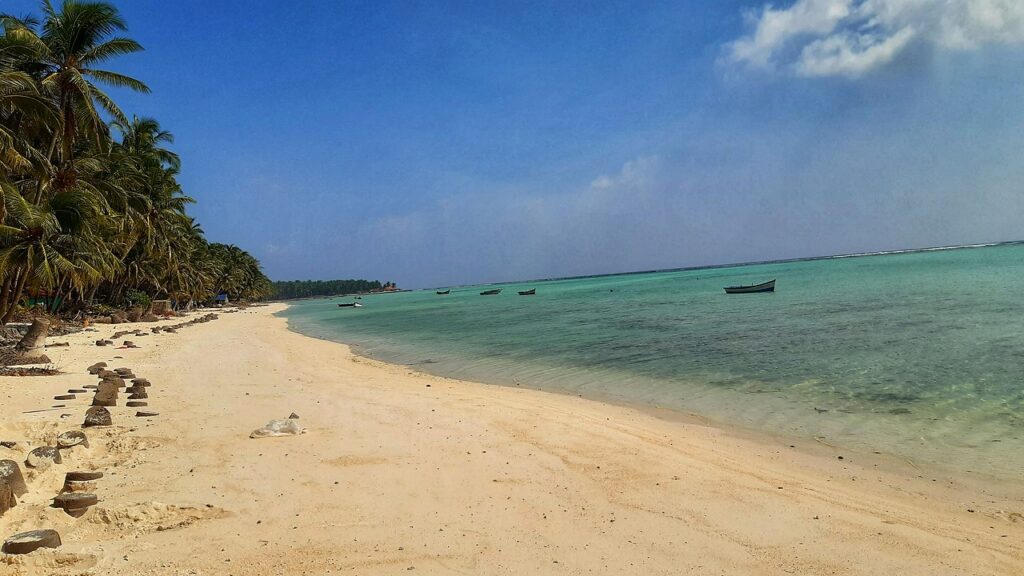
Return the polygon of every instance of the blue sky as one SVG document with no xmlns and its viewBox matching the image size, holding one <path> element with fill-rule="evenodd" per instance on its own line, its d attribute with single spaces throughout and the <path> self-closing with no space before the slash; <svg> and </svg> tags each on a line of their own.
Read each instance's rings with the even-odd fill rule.
<svg viewBox="0 0 1024 576">
<path fill-rule="evenodd" d="M 154 116 L 177 137 L 184 189 L 199 201 L 193 211 L 212 240 L 235 243 L 255 254 L 273 279 L 360 277 L 391 280 L 408 287 L 585 274 L 1021 238 L 1024 206 L 1024 3 L 1012 0 L 845 0 L 640 2 L 406 2 L 133 0 L 116 2 L 145 51 L 109 65 L 148 82 L 152 95 L 116 94 L 126 112 Z M 4 0 L 2 9 L 18 14 L 38 12 L 35 1 Z"/>
</svg>

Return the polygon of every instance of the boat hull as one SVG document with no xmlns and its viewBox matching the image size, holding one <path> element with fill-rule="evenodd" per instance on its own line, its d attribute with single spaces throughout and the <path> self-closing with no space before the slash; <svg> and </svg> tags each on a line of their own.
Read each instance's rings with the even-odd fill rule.
<svg viewBox="0 0 1024 576">
<path fill-rule="evenodd" d="M 775 288 L 775 279 L 761 284 L 754 285 L 725 287 L 724 289 L 727 294 L 738 294 L 761 293 L 774 292 Z"/>
<path fill-rule="evenodd" d="M 524 296 L 535 295 L 536 291 L 535 289 L 529 289 L 531 290 L 521 291 L 517 292 L 520 296 Z"/>
<path fill-rule="evenodd" d="M 500 294 L 501 290 L 502 289 L 495 289 L 491 290 L 488 290 L 480 292 L 480 295 L 484 296 L 491 295 L 495 295 Z"/>
</svg>

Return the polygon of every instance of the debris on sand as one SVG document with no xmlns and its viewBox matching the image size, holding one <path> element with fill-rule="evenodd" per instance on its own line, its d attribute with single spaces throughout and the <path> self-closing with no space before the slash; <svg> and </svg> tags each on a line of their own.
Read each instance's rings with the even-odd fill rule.
<svg viewBox="0 0 1024 576">
<path fill-rule="evenodd" d="M 307 430 L 299 424 L 295 418 L 285 418 L 287 419 L 272 420 L 262 427 L 255 430 L 250 434 L 250 438 L 259 438 L 283 436 L 292 436 L 306 433 Z"/>
</svg>

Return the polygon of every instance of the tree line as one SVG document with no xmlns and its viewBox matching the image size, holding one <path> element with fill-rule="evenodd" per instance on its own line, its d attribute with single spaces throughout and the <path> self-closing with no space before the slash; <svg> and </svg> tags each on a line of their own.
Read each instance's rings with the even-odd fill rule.
<svg viewBox="0 0 1024 576">
<path fill-rule="evenodd" d="M 185 194 L 177 180 L 181 160 L 169 147 L 174 137 L 153 118 L 127 117 L 103 88 L 114 87 L 149 93 L 145 83 L 107 68 L 118 57 L 141 51 L 143 46 L 127 36 L 127 25 L 115 7 L 103 1 L 65 0 L 58 6 L 43 0 L 39 16 L 20 17 L 0 15 L 0 323 L 9 322 L 25 299 L 42 294 L 54 302 L 81 307 L 97 301 L 122 306 L 127 294 L 142 292 L 154 298 L 203 301 L 225 292 L 235 299 L 258 299 L 269 295 L 271 287 L 257 260 L 237 246 L 207 242 L 200 225 L 185 211 L 194 200 Z"/>
<path fill-rule="evenodd" d="M 272 297 L 278 299 L 288 299 L 360 293 L 379 291 L 387 287 L 394 287 L 394 284 L 389 282 L 385 284 L 375 280 L 350 279 L 346 280 L 333 280 L 323 281 L 319 280 L 293 281 L 275 281 L 272 285 Z"/>
</svg>

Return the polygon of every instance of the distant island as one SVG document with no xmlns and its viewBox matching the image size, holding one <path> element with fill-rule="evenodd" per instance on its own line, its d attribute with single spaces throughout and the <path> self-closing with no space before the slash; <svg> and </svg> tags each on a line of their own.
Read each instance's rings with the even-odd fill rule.
<svg viewBox="0 0 1024 576">
<path fill-rule="evenodd" d="M 394 282 L 384 282 L 359 279 L 348 279 L 346 280 L 316 280 L 294 281 L 276 281 L 271 284 L 272 298 L 281 300 L 352 294 L 391 292 L 399 291 Z"/>
</svg>

